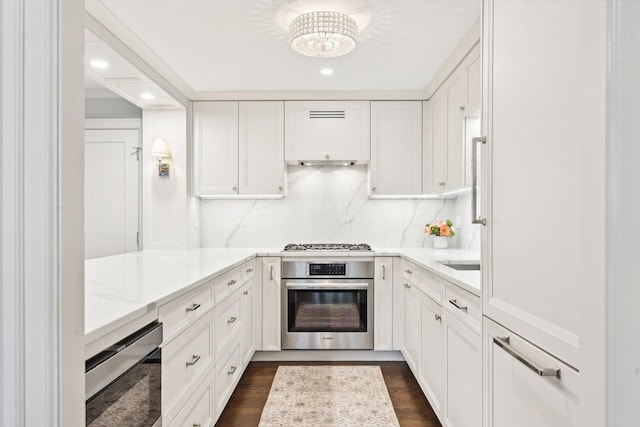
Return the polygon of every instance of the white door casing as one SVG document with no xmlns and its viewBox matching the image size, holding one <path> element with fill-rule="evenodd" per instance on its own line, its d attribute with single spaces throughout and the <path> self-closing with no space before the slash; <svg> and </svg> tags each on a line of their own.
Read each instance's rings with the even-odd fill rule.
<svg viewBox="0 0 640 427">
<path fill-rule="evenodd" d="M 85 255 L 87 259 L 124 253 L 138 250 L 140 190 L 139 154 L 140 140 L 140 131 L 129 129 L 125 130 L 85 130 Z"/>
</svg>

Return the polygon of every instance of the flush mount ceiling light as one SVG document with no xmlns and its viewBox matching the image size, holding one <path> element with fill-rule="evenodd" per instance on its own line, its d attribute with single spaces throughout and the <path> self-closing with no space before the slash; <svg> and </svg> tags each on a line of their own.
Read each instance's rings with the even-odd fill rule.
<svg viewBox="0 0 640 427">
<path fill-rule="evenodd" d="M 358 29 L 355 20 L 348 16 L 337 12 L 320 11 L 303 14 L 295 18 L 291 23 L 289 28 L 290 38 L 290 44 L 293 50 L 305 56 L 321 58 L 338 57 L 351 52 L 357 45 L 356 37 Z"/>
</svg>

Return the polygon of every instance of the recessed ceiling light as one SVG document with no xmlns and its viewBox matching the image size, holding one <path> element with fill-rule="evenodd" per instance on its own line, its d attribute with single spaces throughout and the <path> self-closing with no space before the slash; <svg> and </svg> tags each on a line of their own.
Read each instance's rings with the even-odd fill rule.
<svg viewBox="0 0 640 427">
<path fill-rule="evenodd" d="M 143 93 L 139 96 L 143 99 L 147 100 L 151 100 L 155 99 L 155 96 L 153 94 L 149 93 Z"/>
<path fill-rule="evenodd" d="M 98 69 L 105 69 L 109 67 L 109 65 L 106 61 L 100 60 L 92 60 L 90 63 L 91 66 Z"/>
<path fill-rule="evenodd" d="M 332 75 L 334 72 L 334 70 L 329 68 L 325 68 L 320 70 L 320 73 L 327 76 L 330 75 Z"/>
</svg>

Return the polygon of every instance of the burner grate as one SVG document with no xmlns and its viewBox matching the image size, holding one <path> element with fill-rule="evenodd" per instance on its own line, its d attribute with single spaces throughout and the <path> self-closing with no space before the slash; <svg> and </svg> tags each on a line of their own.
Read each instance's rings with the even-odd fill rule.
<svg viewBox="0 0 640 427">
<path fill-rule="evenodd" d="M 284 251 L 308 251 L 306 250 L 315 251 L 371 251 L 370 245 L 362 243 L 357 244 L 349 243 L 323 243 L 303 244 L 299 244 L 293 243 L 285 245 Z"/>
</svg>

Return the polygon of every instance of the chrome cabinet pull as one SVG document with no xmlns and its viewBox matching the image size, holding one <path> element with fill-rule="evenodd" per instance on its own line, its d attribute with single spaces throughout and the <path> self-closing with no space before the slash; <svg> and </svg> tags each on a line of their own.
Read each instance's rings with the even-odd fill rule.
<svg viewBox="0 0 640 427">
<path fill-rule="evenodd" d="M 187 313 L 188 312 L 191 312 L 197 310 L 201 305 L 197 303 L 193 303 L 192 305 L 186 308 Z"/>
<path fill-rule="evenodd" d="M 237 367 L 235 366 L 231 366 L 229 370 L 227 372 L 228 375 L 230 375 L 234 373 L 236 371 Z"/>
<path fill-rule="evenodd" d="M 407 283 L 404 284 L 405 288 L 411 288 L 411 286 Z"/>
<path fill-rule="evenodd" d="M 248 273 L 249 273 L 253 272 L 253 268 L 249 268 L 245 271 Z"/>
<path fill-rule="evenodd" d="M 386 280 L 386 266 L 384 265 L 382 265 L 382 279 L 385 280 Z"/>
<path fill-rule="evenodd" d="M 441 315 L 435 314 L 435 321 L 440 322 L 441 320 Z"/>
<path fill-rule="evenodd" d="M 272 264 L 270 267 L 270 280 L 273 281 L 274 279 L 274 267 Z"/>
<path fill-rule="evenodd" d="M 467 306 L 461 306 L 457 301 L 457 299 L 452 299 L 454 300 L 449 300 L 449 301 L 453 306 L 462 311 L 466 311 L 465 312 L 469 309 L 468 308 Z"/>
<path fill-rule="evenodd" d="M 412 270 L 408 269 L 403 270 L 408 274 L 412 274 L 413 273 Z"/>
<path fill-rule="evenodd" d="M 372 192 L 376 192 L 377 190 L 378 189 L 374 186 L 370 188 L 372 189 L 371 190 Z"/>
<path fill-rule="evenodd" d="M 459 106 L 459 111 L 463 112 L 464 110 L 465 112 L 465 106 Z"/>
<path fill-rule="evenodd" d="M 237 283 L 237 280 L 232 280 L 228 282 L 227 285 L 230 286 L 231 286 Z"/>
<path fill-rule="evenodd" d="M 249 293 L 249 291 L 247 290 L 243 292 L 243 295 L 248 295 Z"/>
<path fill-rule="evenodd" d="M 540 376 L 547 377 L 555 377 L 559 379 L 561 378 L 561 372 L 559 368 L 546 368 L 542 367 L 535 362 L 528 359 L 527 357 L 510 345 L 510 339 L 507 335 L 506 337 L 494 337 L 493 342 L 504 350 L 509 354 Z"/>
<path fill-rule="evenodd" d="M 237 192 L 238 188 L 234 186 L 232 189 L 233 191 Z"/>
<path fill-rule="evenodd" d="M 201 356 L 199 355 L 193 355 L 191 361 L 186 362 L 186 366 L 192 366 L 194 365 L 200 360 Z"/>
<path fill-rule="evenodd" d="M 193 423 L 193 427 L 201 427 L 201 424 L 199 423 Z"/>
<path fill-rule="evenodd" d="M 486 137 L 476 137 L 472 138 L 472 156 L 471 165 L 472 173 L 471 171 L 472 179 L 472 196 L 471 205 L 472 223 L 477 224 L 481 224 L 486 226 L 486 218 L 478 218 L 477 205 L 477 187 L 478 183 L 477 170 L 477 148 L 479 144 L 486 144 Z"/>
<path fill-rule="evenodd" d="M 230 324 L 234 323 L 237 319 L 237 318 L 232 316 L 227 322 L 229 324 Z"/>
</svg>

